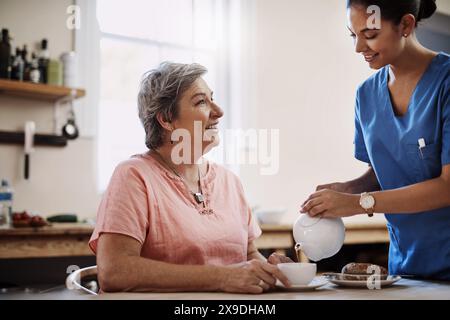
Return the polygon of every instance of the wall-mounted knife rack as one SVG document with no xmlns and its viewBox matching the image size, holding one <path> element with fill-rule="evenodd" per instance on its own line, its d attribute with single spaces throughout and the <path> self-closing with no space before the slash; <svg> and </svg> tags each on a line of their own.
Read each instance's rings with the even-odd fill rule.
<svg viewBox="0 0 450 320">
<path fill-rule="evenodd" d="M 63 136 L 56 135 L 42 134 L 34 134 L 34 145 L 37 146 L 65 147 L 67 144 L 67 138 Z M 24 145 L 25 136 L 24 132 L 20 132 L 0 131 L 0 144 L 10 144 Z"/>
</svg>

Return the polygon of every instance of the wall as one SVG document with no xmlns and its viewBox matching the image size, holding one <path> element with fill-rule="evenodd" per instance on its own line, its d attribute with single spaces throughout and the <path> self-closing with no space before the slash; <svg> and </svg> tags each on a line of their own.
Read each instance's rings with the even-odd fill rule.
<svg viewBox="0 0 450 320">
<path fill-rule="evenodd" d="M 437 9 L 438 12 L 448 15 L 450 15 L 450 1 L 448 0 L 437 0 L 436 3 L 438 8 Z"/>
<path fill-rule="evenodd" d="M 241 175 L 250 203 L 264 207 L 286 207 L 289 211 L 282 220 L 290 224 L 297 217 L 300 205 L 318 184 L 346 180 L 360 175 L 366 170 L 367 166 L 353 158 L 354 108 L 354 97 L 357 86 L 372 73 L 361 56 L 354 52 L 353 44 L 346 26 L 345 2 L 338 0 L 316 1 L 281 0 L 279 1 L 259 0 L 255 2 L 256 37 L 253 41 L 253 68 L 255 72 L 251 89 L 254 96 L 253 105 L 249 106 L 246 121 L 248 127 L 280 129 L 280 169 L 278 174 L 271 176 L 261 176 L 256 166 L 242 166 Z M 363 215 L 352 220 L 366 219 Z"/>
<path fill-rule="evenodd" d="M 14 207 L 15 211 L 26 210 L 36 211 L 45 216 L 62 212 L 73 212 L 79 214 L 80 218 L 94 216 L 96 211 L 99 199 L 96 188 L 95 140 L 80 138 L 70 142 L 66 148 L 36 147 L 31 157 L 30 177 L 28 181 L 23 179 L 23 148 L 19 146 L 0 145 L 0 177 L 9 179 L 13 184 L 15 191 L 15 198 Z M 0 5 L 0 27 L 8 27 L 14 40 L 12 44 L 14 48 L 18 45 L 28 44 L 29 52 L 43 37 L 48 38 L 52 58 L 58 58 L 62 52 L 72 50 L 73 46 L 73 33 L 66 28 L 66 8 L 72 4 L 72 0 L 1 0 Z M 28 120 L 35 120 L 38 133 L 51 133 L 53 129 L 53 105 L 44 102 L 0 96 L 0 130 L 23 130 L 24 122 Z"/>
</svg>

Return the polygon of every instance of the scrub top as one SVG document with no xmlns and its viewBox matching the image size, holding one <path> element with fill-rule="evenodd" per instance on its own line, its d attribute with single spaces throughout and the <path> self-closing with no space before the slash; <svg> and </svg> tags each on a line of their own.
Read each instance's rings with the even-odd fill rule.
<svg viewBox="0 0 450 320">
<path fill-rule="evenodd" d="M 357 90 L 355 113 L 355 156 L 358 160 L 371 164 L 382 190 L 396 189 L 439 177 L 443 166 L 450 164 L 450 55 L 440 52 L 432 61 L 415 88 L 406 113 L 402 116 L 395 116 L 388 87 L 389 66 L 384 67 L 362 84 Z M 435 279 L 450 280 L 450 207 L 413 214 L 385 214 L 390 237 L 389 260 L 389 273 L 399 275 L 403 274 Z"/>
</svg>

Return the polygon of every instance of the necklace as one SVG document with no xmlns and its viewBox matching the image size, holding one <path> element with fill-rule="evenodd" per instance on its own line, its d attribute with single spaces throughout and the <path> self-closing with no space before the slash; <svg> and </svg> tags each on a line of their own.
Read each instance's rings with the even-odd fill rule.
<svg viewBox="0 0 450 320">
<path fill-rule="evenodd" d="M 193 192 L 188 185 L 184 177 L 179 173 L 163 158 L 159 152 L 155 151 L 154 151 L 158 156 L 163 163 L 178 177 L 179 177 L 189 192 L 194 198 L 198 205 L 202 204 L 203 208 L 200 212 L 200 214 L 205 215 L 215 214 L 213 210 L 206 207 L 207 199 L 204 197 L 201 184 L 201 177 L 200 168 L 201 167 L 197 166 L 198 170 L 199 186 L 200 192 Z"/>
</svg>

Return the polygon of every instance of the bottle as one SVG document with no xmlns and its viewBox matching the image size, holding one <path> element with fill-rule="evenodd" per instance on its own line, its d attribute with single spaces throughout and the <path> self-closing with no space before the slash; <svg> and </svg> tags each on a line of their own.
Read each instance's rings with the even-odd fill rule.
<svg viewBox="0 0 450 320">
<path fill-rule="evenodd" d="M 28 54 L 27 45 L 24 45 L 22 50 L 21 53 L 22 59 L 24 64 L 23 79 L 25 81 L 30 81 L 30 74 L 31 64 L 29 60 L 28 59 Z"/>
<path fill-rule="evenodd" d="M 16 53 L 13 64 L 12 69 L 12 74 L 11 78 L 15 80 L 23 81 L 24 65 L 20 49 L 17 46 L 16 51 Z"/>
<path fill-rule="evenodd" d="M 75 53 L 76 52 L 64 52 L 60 57 L 60 59 L 63 65 L 63 85 L 67 87 L 75 88 L 77 85 L 76 66 L 77 68 L 77 57 Z"/>
<path fill-rule="evenodd" d="M 0 224 L 4 223 L 5 224 L 10 224 L 12 221 L 12 217 L 13 209 L 12 211 L 13 197 L 13 190 L 10 186 L 8 180 L 4 179 L 1 181 L 0 192 Z"/>
<path fill-rule="evenodd" d="M 9 34 L 9 30 L 7 29 L 2 29 L 2 38 L 0 44 L 0 78 L 10 78 L 7 76 L 11 73 L 8 72 L 10 65 L 11 49 Z"/>
<path fill-rule="evenodd" d="M 48 66 L 47 69 L 47 83 L 50 85 L 62 86 L 62 80 L 63 82 L 62 75 L 63 72 L 62 67 L 62 63 L 58 60 L 49 60 Z"/>
<path fill-rule="evenodd" d="M 34 83 L 39 83 L 41 79 L 40 80 L 41 76 L 39 68 L 38 60 L 35 54 L 36 53 L 32 53 L 32 58 L 30 70 L 30 81 Z"/>
<path fill-rule="evenodd" d="M 50 57 L 50 53 L 48 49 L 48 43 L 47 39 L 42 39 L 41 44 L 41 48 L 38 54 L 39 72 L 40 70 L 41 78 L 41 82 L 44 83 L 48 83 L 48 79 L 47 70 Z"/>
<path fill-rule="evenodd" d="M 11 224 L 10 222 L 8 209 L 0 200 L 0 228 L 7 228 Z"/>
</svg>

